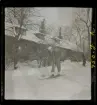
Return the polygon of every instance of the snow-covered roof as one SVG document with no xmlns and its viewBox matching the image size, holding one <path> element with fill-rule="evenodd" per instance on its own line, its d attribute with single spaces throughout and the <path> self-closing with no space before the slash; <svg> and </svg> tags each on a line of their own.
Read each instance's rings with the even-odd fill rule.
<svg viewBox="0 0 97 105">
<path fill-rule="evenodd" d="M 25 40 L 33 41 L 38 43 L 41 39 L 37 38 L 33 33 L 33 31 L 27 31 L 25 36 L 22 36 L 22 39 L 27 39 Z"/>
<path fill-rule="evenodd" d="M 16 24 L 6 23 L 5 24 L 5 29 L 13 27 L 20 27 L 20 26 Z M 27 29 L 23 26 L 21 28 L 23 29 Z"/>
<path fill-rule="evenodd" d="M 34 33 L 37 37 L 37 35 L 41 35 L 45 36 L 48 35 L 40 32 L 36 32 Z"/>
<path fill-rule="evenodd" d="M 8 36 L 15 37 L 14 34 L 14 32 L 10 30 L 5 30 L 5 35 Z"/>
<path fill-rule="evenodd" d="M 47 35 L 45 36 L 45 40 L 39 39 L 38 36 L 37 38 L 35 34 L 42 34 L 37 31 L 29 30 L 27 30 L 26 33 L 26 35 L 24 35 L 20 38 L 30 41 L 31 41 L 42 44 L 47 44 L 45 45 L 49 44 L 50 46 L 50 44 L 61 47 L 62 48 L 69 49 L 74 51 L 83 52 L 80 48 L 78 48 L 76 44 L 72 43 L 71 42 L 67 40 L 67 41 L 60 40 L 60 43 L 55 43 L 57 42 L 53 39 L 52 35 Z M 9 36 L 13 36 L 14 38 L 13 33 L 14 32 L 7 30 L 5 30 L 5 35 Z M 5 29 L 8 25 L 8 27 L 13 26 L 10 24 L 9 26 L 7 23 Z M 59 40 L 59 38 L 56 39 Z M 16 24 L 15 26 L 17 26 Z"/>
<path fill-rule="evenodd" d="M 22 35 L 22 37 L 20 38 L 27 40 L 35 42 L 38 42 L 36 43 L 40 42 L 41 39 L 37 38 L 34 34 L 34 33 L 38 33 L 30 30 L 27 30 L 26 33 L 26 35 Z M 5 23 L 5 35 L 8 36 L 15 37 L 14 34 L 13 30 L 9 28 L 13 27 L 13 25 L 11 24 L 7 23 L 6 25 Z M 16 25 L 14 25 L 14 26 L 18 26 Z"/>
<path fill-rule="evenodd" d="M 73 43 L 71 43 L 71 42 L 67 40 L 68 41 L 60 41 L 60 44 L 57 45 L 63 48 L 66 48 L 74 51 L 83 52 L 78 46 L 77 48 L 77 45 Z"/>
<path fill-rule="evenodd" d="M 48 35 L 48 34 L 44 37 L 45 38 L 45 40 L 42 40 L 40 39 L 40 41 L 38 43 L 41 43 L 41 44 L 49 44 L 50 45 L 51 44 L 51 45 L 54 45 L 62 48 L 69 49 L 74 51 L 83 52 L 82 49 L 80 49 L 75 43 L 71 43 L 70 41 L 67 40 L 65 42 L 64 40 L 58 38 L 58 37 L 55 36 L 55 37 L 51 35 Z M 60 41 L 60 43 L 58 43 L 54 40 L 54 37 L 56 40 Z M 39 32 L 37 33 L 36 34 L 39 34 Z M 34 35 L 35 35 L 35 32 Z M 39 39 L 39 38 L 38 38 Z"/>
<path fill-rule="evenodd" d="M 37 38 L 31 31 L 27 31 L 25 36 L 24 34 L 21 38 L 22 39 L 24 39 L 30 41 L 37 42 L 37 43 L 41 41 L 41 39 Z M 6 32 L 5 30 L 5 35 L 9 36 L 14 37 L 12 32 L 8 31 Z"/>
<path fill-rule="evenodd" d="M 78 48 L 76 44 L 72 43 L 71 42 L 67 40 L 65 41 L 58 38 L 56 39 L 61 42 L 57 43 L 52 37 L 49 36 L 51 35 L 47 36 L 46 35 L 45 40 L 41 40 L 40 43 L 45 44 L 54 45 L 62 48 L 69 49 L 74 51 L 83 52 L 81 48 L 80 50 L 79 46 Z M 56 37 L 55 36 L 55 38 L 56 38 Z"/>
</svg>

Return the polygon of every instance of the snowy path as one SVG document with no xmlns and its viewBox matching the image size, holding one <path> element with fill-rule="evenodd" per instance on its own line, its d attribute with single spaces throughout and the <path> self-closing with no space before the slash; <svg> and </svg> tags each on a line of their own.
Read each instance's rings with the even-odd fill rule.
<svg viewBox="0 0 97 105">
<path fill-rule="evenodd" d="M 37 99 L 46 100 L 44 99 L 53 100 L 65 100 L 84 99 L 90 99 L 91 97 L 91 80 L 91 72 L 90 67 L 88 64 L 87 67 L 82 67 L 82 65 L 81 64 L 77 64 L 77 67 L 75 63 L 65 62 L 66 63 L 62 63 L 62 75 L 64 72 L 64 76 L 58 77 L 60 78 L 45 80 L 39 80 L 38 76 L 39 78 L 40 73 L 48 74 L 50 71 L 51 67 L 45 68 L 40 68 L 40 69 L 28 67 L 29 66 L 21 66 L 18 70 L 14 71 L 6 71 L 5 74 L 6 75 L 5 82 L 5 98 L 8 99 L 26 99 L 33 100 Z M 69 64 L 69 65 L 66 64 L 70 63 Z"/>
</svg>

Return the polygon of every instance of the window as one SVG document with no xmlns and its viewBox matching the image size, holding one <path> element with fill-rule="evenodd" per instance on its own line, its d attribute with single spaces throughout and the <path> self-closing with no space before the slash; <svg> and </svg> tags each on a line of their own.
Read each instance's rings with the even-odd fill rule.
<svg viewBox="0 0 97 105">
<path fill-rule="evenodd" d="M 22 29 L 21 27 L 21 33 L 22 35 L 26 35 L 26 29 Z M 15 27 L 15 30 L 18 35 L 19 32 L 19 27 Z"/>
<path fill-rule="evenodd" d="M 19 32 L 19 28 L 17 27 L 15 27 L 16 34 L 20 33 Z"/>
<path fill-rule="evenodd" d="M 25 44 L 25 48 L 27 48 L 27 44 Z"/>
<path fill-rule="evenodd" d="M 22 35 L 26 35 L 26 29 L 22 29 L 21 32 Z"/>
</svg>

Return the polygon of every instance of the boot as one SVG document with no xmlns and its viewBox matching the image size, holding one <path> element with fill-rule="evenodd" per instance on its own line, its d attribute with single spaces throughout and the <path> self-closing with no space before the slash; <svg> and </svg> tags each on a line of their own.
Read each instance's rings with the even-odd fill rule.
<svg viewBox="0 0 97 105">
<path fill-rule="evenodd" d="M 55 76 L 53 71 L 50 76 L 50 77 L 54 77 Z"/>
</svg>

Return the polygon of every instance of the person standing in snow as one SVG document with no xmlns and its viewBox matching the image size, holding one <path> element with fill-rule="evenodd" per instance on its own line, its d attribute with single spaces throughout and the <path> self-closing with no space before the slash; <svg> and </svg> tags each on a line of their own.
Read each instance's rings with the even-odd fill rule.
<svg viewBox="0 0 97 105">
<path fill-rule="evenodd" d="M 56 65 L 58 70 L 58 74 L 56 75 L 60 75 L 61 67 L 60 60 L 61 56 L 61 52 L 59 47 L 52 45 L 51 44 L 48 48 L 49 53 L 52 66 L 51 75 L 51 77 L 53 77 L 55 73 L 55 65 Z"/>
</svg>

